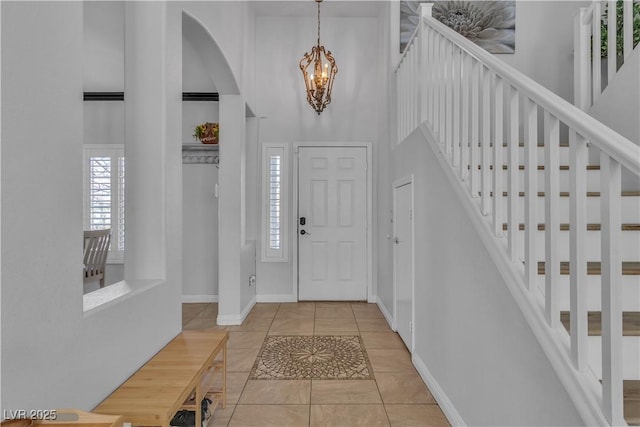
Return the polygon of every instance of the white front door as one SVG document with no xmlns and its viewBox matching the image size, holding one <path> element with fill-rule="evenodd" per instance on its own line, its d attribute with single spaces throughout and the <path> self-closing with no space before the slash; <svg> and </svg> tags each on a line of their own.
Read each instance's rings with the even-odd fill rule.
<svg viewBox="0 0 640 427">
<path fill-rule="evenodd" d="M 299 300 L 367 300 L 367 164 L 366 147 L 300 147 L 298 170 L 298 202 Z"/>
<path fill-rule="evenodd" d="M 413 237 L 413 215 L 412 211 L 413 201 L 413 185 L 411 181 L 398 182 L 394 187 L 394 208 L 393 212 L 394 238 L 394 268 L 395 312 L 396 330 L 409 350 L 413 351 L 413 291 L 414 271 L 413 252 L 414 248 Z"/>
</svg>

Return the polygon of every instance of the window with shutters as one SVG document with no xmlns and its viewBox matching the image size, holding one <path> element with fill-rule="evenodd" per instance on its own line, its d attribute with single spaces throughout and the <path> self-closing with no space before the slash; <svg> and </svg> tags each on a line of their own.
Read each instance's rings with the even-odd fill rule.
<svg viewBox="0 0 640 427">
<path fill-rule="evenodd" d="M 83 178 L 84 200 L 84 230 L 95 230 L 107 228 L 111 228 L 111 244 L 107 262 L 115 263 L 124 262 L 125 234 L 125 193 L 124 189 L 125 183 L 125 169 L 124 146 L 120 144 L 91 145 L 85 143 L 84 148 Z"/>
<path fill-rule="evenodd" d="M 287 240 L 288 186 L 287 178 L 288 174 L 288 158 L 287 146 L 282 144 L 264 144 L 263 149 L 263 178 L 262 201 L 262 262 L 284 262 L 288 261 Z"/>
</svg>

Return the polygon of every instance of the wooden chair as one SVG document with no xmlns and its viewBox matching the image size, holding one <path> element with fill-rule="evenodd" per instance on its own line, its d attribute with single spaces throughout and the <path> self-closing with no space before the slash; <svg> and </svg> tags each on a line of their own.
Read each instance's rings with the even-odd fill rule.
<svg viewBox="0 0 640 427">
<path fill-rule="evenodd" d="M 105 279 L 104 277 L 106 260 L 110 244 L 110 229 L 84 231 L 84 266 L 83 277 L 84 283 L 99 279 L 100 287 L 104 287 Z"/>
</svg>

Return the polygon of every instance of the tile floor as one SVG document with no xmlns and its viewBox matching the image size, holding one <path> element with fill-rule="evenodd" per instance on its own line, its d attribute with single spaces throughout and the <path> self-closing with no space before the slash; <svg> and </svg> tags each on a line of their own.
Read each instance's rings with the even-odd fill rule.
<svg viewBox="0 0 640 427">
<path fill-rule="evenodd" d="M 390 330 L 376 304 L 323 302 L 304 303 L 257 304 L 241 326 L 219 327 L 229 331 L 227 379 L 228 397 L 226 409 L 218 408 L 208 426 L 255 426 L 300 427 L 305 426 L 366 427 L 385 426 L 401 427 L 420 426 L 450 426 L 411 363 L 409 354 L 399 336 Z M 267 334 L 272 335 L 360 335 L 374 372 L 375 380 L 249 380 L 249 375 L 259 351 Z M 216 327 L 217 304 L 183 304 L 183 329 L 207 329 Z"/>
</svg>

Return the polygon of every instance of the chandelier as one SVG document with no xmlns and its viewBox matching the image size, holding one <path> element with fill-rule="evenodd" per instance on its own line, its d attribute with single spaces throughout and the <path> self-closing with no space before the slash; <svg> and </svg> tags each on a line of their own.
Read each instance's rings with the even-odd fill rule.
<svg viewBox="0 0 640 427">
<path fill-rule="evenodd" d="M 318 9 L 317 16 L 317 45 L 313 47 L 310 53 L 305 53 L 299 64 L 301 70 L 304 78 L 308 102 L 319 115 L 331 101 L 331 92 L 335 75 L 338 69 L 334 59 L 330 51 L 326 51 L 324 46 L 320 45 L 320 2 L 323 0 L 316 0 Z"/>
</svg>

